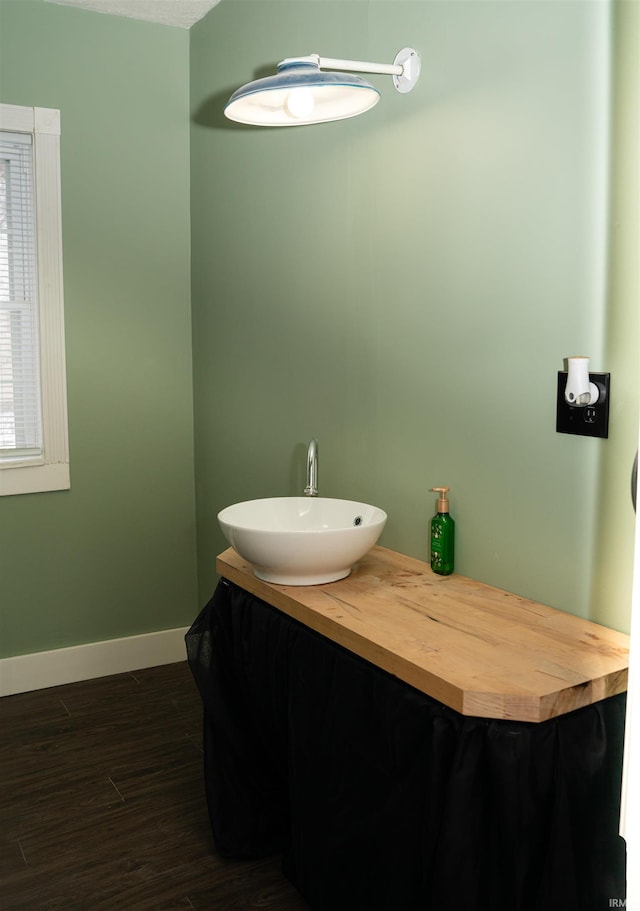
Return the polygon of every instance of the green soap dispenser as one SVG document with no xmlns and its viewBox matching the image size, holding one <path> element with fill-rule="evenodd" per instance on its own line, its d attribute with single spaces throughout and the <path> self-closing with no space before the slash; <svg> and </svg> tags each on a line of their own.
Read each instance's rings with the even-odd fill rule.
<svg viewBox="0 0 640 911">
<path fill-rule="evenodd" d="M 443 575 L 450 575 L 454 569 L 455 522 L 449 513 L 449 502 L 447 498 L 448 487 L 433 487 L 432 490 L 439 493 L 437 504 L 437 512 L 431 522 L 431 567 L 434 572 Z"/>
</svg>

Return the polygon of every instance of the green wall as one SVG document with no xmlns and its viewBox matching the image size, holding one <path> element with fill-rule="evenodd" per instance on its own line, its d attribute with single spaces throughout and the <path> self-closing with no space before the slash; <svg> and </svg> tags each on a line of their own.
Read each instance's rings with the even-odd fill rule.
<svg viewBox="0 0 640 911">
<path fill-rule="evenodd" d="M 71 491 L 1 498 L 0 503 L 0 657 L 188 625 L 196 612 L 190 292 L 188 75 L 189 32 L 27 0 L 2 0 L 0 7 L 0 101 L 7 103 L 53 107 L 61 109 L 62 200 L 71 478 Z"/>
<path fill-rule="evenodd" d="M 457 532 L 457 569 L 462 573 L 613 626 L 628 628 L 633 520 L 628 480 L 637 441 L 637 315 L 629 300 L 614 299 L 609 231 L 610 136 L 613 23 L 610 4 L 601 2 L 322 2 L 224 0 L 191 35 L 192 173 L 192 298 L 199 573 L 201 601 L 214 585 L 214 554 L 225 546 L 216 524 L 217 509 L 242 498 L 301 493 L 307 440 L 320 439 L 320 494 L 368 500 L 386 509 L 389 519 L 380 543 L 421 558 L 427 556 L 427 525 L 435 505 L 432 485 L 449 484 Z M 411 96 L 397 95 L 388 77 L 372 77 L 384 96 L 374 111 L 353 120 L 288 130 L 263 130 L 230 125 L 220 111 L 232 89 L 271 70 L 282 57 L 309 53 L 388 62 L 407 43 L 421 50 L 423 77 Z M 593 370 L 612 371 L 614 398 L 608 442 L 555 433 L 556 374 L 568 354 L 590 354 Z M 630 339 L 623 352 L 610 345 L 609 324 L 615 317 Z M 596 585 L 603 535 L 617 542 Z M 600 515 L 600 489 L 607 486 L 609 516 Z M 611 600 L 611 577 L 617 581 L 616 601 Z M 622 389 L 620 373 L 636 384 Z"/>
<path fill-rule="evenodd" d="M 628 629 L 633 527 L 627 479 L 637 440 L 638 390 L 637 243 L 637 4 L 633 2 L 458 2 L 225 0 L 189 32 L 28 0 L 0 0 L 0 101 L 61 108 L 65 291 L 72 490 L 0 499 L 0 657 L 186 625 L 215 585 L 215 555 L 226 546 L 215 522 L 218 509 L 238 499 L 301 492 L 307 440 L 320 438 L 320 493 L 375 501 L 390 514 L 381 543 L 420 557 L 427 556 L 426 529 L 436 501 L 429 487 L 448 483 L 457 526 L 458 571 L 618 628 Z M 310 53 L 388 61 L 407 43 L 421 50 L 424 74 L 412 95 L 398 96 L 387 77 L 371 77 L 384 95 L 376 109 L 352 121 L 286 131 L 248 129 L 225 122 L 220 110 L 231 91 L 287 56 Z M 572 353 L 590 353 L 593 369 L 612 371 L 611 439 L 600 442 L 555 434 L 555 373 Z"/>
<path fill-rule="evenodd" d="M 638 444 L 637 417 L 638 413 L 640 284 L 639 252 L 640 166 L 639 128 L 640 96 L 640 4 L 634 0 L 623 0 L 614 4 L 612 139 L 606 320 L 605 331 L 605 362 L 611 366 L 614 389 L 611 439 L 603 451 L 597 485 L 598 495 L 596 510 L 598 536 L 593 578 L 592 600 L 598 617 L 605 624 L 628 631 L 631 595 L 630 581 L 632 577 L 634 528 L 628 505 L 629 489 L 629 462 Z"/>
</svg>

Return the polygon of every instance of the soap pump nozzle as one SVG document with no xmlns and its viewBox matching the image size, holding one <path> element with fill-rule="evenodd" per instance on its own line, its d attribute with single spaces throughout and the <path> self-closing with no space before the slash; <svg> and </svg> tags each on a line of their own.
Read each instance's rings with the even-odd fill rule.
<svg viewBox="0 0 640 911">
<path fill-rule="evenodd" d="M 437 501 L 437 513 L 449 513 L 449 502 L 447 496 L 447 492 L 451 489 L 448 487 L 433 487 L 431 490 L 440 494 Z"/>
</svg>

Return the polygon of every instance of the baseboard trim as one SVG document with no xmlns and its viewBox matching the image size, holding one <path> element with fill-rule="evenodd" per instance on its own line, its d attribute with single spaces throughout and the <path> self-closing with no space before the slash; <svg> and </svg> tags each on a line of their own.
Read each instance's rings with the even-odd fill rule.
<svg viewBox="0 0 640 911">
<path fill-rule="evenodd" d="M 75 646 L 0 659 L 0 697 L 150 667 L 177 662 L 186 659 L 184 636 L 189 628 L 185 627 Z"/>
</svg>

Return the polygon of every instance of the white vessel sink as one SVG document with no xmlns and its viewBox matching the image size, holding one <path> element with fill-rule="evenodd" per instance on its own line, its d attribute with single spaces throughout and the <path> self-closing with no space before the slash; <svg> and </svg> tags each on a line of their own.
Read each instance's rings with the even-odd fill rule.
<svg viewBox="0 0 640 911">
<path fill-rule="evenodd" d="M 218 521 L 227 540 L 242 558 L 251 563 L 256 577 L 269 582 L 287 585 L 311 585 L 331 582 L 348 576 L 353 565 L 375 545 L 385 525 L 387 514 L 377 507 L 354 501 L 316 497 L 283 497 L 245 501 L 227 507 L 218 514 Z"/>
</svg>

